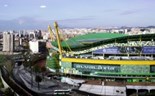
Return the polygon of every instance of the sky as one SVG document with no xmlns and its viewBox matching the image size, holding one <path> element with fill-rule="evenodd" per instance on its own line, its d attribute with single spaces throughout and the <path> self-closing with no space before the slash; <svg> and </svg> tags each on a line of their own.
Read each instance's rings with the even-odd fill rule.
<svg viewBox="0 0 155 96">
<path fill-rule="evenodd" d="M 12 30 L 33 29 L 47 29 L 48 24 L 49 25 L 53 26 L 53 21 L 57 21 L 60 27 L 64 28 L 65 27 L 93 27 L 91 28 L 102 27 L 123 26 L 146 26 L 155 25 L 155 0 L 0 0 L 0 30 Z"/>
</svg>

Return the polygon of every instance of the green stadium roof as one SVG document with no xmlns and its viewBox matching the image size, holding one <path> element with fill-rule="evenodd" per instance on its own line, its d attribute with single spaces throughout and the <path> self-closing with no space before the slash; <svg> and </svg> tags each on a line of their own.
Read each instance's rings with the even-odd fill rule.
<svg viewBox="0 0 155 96">
<path fill-rule="evenodd" d="M 89 33 L 91 34 L 82 35 L 71 38 L 66 41 L 63 41 L 61 44 L 63 48 L 67 49 L 68 47 L 68 46 L 72 49 L 86 47 L 98 42 L 111 39 L 114 38 L 123 37 L 128 35 L 123 34 L 113 33 Z M 57 42 L 53 42 L 51 43 L 55 46 L 57 46 Z"/>
<path fill-rule="evenodd" d="M 151 41 L 151 40 L 155 41 L 155 34 L 148 34 L 132 35 L 121 34 L 115 33 L 92 33 L 90 34 L 89 34 L 78 36 L 71 38 L 66 41 L 61 42 L 61 44 L 63 48 L 63 49 L 68 50 L 69 50 L 68 46 L 73 50 L 81 50 L 86 49 L 91 47 L 100 46 L 102 44 L 115 43 L 113 42 L 121 43 L 125 43 L 130 40 L 131 41 L 140 41 L 138 40 L 147 41 Z M 57 42 L 52 42 L 53 45 L 57 47 Z"/>
</svg>

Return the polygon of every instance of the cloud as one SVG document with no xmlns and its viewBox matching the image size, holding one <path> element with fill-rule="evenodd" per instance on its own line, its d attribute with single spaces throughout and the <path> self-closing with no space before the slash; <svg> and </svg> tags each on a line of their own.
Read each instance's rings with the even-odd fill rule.
<svg viewBox="0 0 155 96">
<path fill-rule="evenodd" d="M 44 5 L 41 5 L 40 8 L 46 8 L 48 6 Z"/>
<path fill-rule="evenodd" d="M 4 7 L 8 7 L 7 3 L 6 5 L 5 3 Z"/>
<path fill-rule="evenodd" d="M 83 17 L 76 18 L 66 19 L 58 20 L 56 21 L 65 22 L 77 22 L 89 20 L 93 20 L 94 18 L 94 16 L 85 16 Z"/>
<path fill-rule="evenodd" d="M 134 10 L 136 9 L 132 10 L 126 10 L 119 14 L 122 15 L 127 15 L 134 14 L 140 12 L 140 10 Z"/>
<path fill-rule="evenodd" d="M 86 16 L 82 17 L 76 18 L 67 19 L 55 20 L 51 20 L 51 22 L 57 21 L 59 23 L 60 27 L 79 27 L 90 26 L 87 24 L 91 24 L 93 22 L 91 21 L 95 19 L 95 17 L 93 16 Z M 87 22 L 92 22 L 90 23 Z"/>
<path fill-rule="evenodd" d="M 18 24 L 21 25 L 25 23 L 25 21 L 21 19 L 21 20 L 18 21 Z"/>
<path fill-rule="evenodd" d="M 115 12 L 119 10 L 117 9 L 107 9 L 103 10 L 103 12 Z"/>
</svg>

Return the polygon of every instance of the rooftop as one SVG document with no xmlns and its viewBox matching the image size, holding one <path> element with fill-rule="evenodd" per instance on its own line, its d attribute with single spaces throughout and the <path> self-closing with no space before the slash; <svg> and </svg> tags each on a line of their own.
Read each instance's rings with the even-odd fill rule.
<svg viewBox="0 0 155 96">
<path fill-rule="evenodd" d="M 90 45 L 97 42 L 110 39 L 115 38 L 127 36 L 126 34 L 112 33 L 92 33 L 84 35 L 74 37 L 67 40 L 68 41 L 64 41 L 62 42 L 62 46 L 63 48 L 67 48 L 69 46 L 71 49 L 78 48 Z M 57 42 L 53 42 L 51 43 L 55 46 L 57 46 Z"/>
</svg>

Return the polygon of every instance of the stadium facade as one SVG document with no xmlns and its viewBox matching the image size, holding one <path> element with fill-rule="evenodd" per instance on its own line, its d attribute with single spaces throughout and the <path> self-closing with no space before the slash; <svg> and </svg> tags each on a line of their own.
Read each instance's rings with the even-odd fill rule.
<svg viewBox="0 0 155 96">
<path fill-rule="evenodd" d="M 62 56 L 60 56 L 60 64 L 59 62 L 61 72 L 67 74 L 77 75 L 84 76 L 113 78 L 117 79 L 124 78 L 122 79 L 128 82 L 144 82 L 146 81 L 155 82 L 154 77 L 155 79 L 155 59 L 154 61 L 155 55 L 155 34 L 149 34 L 133 35 L 129 35 L 113 33 L 94 33 L 90 34 L 87 34 L 82 36 L 78 36 L 70 39 L 61 43 L 63 49 Z M 58 45 L 54 42 L 51 44 L 57 47 Z M 48 57 L 48 63 L 49 61 L 54 59 L 52 59 Z M 67 47 L 70 46 L 69 48 Z"/>
</svg>

